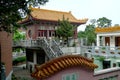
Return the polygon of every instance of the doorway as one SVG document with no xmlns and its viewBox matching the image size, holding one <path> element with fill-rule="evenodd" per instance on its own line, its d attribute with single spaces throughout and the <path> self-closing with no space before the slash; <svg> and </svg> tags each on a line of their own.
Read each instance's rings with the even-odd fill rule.
<svg viewBox="0 0 120 80">
<path fill-rule="evenodd" d="M 120 37 L 115 37 L 115 46 L 120 46 Z"/>
<path fill-rule="evenodd" d="M 105 46 L 110 46 L 110 37 L 105 37 Z"/>
</svg>

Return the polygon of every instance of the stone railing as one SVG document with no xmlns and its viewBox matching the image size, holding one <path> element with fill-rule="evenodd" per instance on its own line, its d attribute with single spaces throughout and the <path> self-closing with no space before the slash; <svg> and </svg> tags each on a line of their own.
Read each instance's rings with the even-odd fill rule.
<svg viewBox="0 0 120 80">
<path fill-rule="evenodd" d="M 37 40 L 22 40 L 18 41 L 14 41 L 13 43 L 13 47 L 32 47 L 39 46 L 37 44 Z"/>
<path fill-rule="evenodd" d="M 53 39 L 51 42 L 46 39 L 42 38 L 43 39 L 29 40 L 23 40 L 16 42 L 12 42 L 14 43 L 13 46 L 14 47 L 39 47 L 43 48 L 46 53 L 46 54 L 50 59 L 54 58 L 63 54 L 62 50 L 60 48 L 58 44 L 57 46 L 57 44 Z"/>
<path fill-rule="evenodd" d="M 41 41 L 39 40 L 37 40 L 37 45 L 38 45 L 43 48 L 46 53 L 47 56 L 51 59 L 55 58 L 57 55 L 52 49 L 48 43 L 46 39 L 42 39 Z"/>
<path fill-rule="evenodd" d="M 108 57 L 120 57 L 120 47 L 116 47 L 104 46 L 81 46 L 81 54 L 88 53 L 92 54 L 93 55 L 100 55 Z"/>
<path fill-rule="evenodd" d="M 55 52 L 57 53 L 57 56 L 63 55 L 63 52 L 59 46 L 54 39 L 53 41 L 52 39 L 52 46 L 51 47 L 54 51 Z"/>
</svg>

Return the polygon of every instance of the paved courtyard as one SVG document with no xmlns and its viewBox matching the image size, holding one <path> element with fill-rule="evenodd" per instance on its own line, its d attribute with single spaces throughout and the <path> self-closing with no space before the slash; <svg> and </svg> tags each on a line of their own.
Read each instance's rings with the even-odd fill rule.
<svg viewBox="0 0 120 80">
<path fill-rule="evenodd" d="M 30 71 L 27 69 L 22 69 L 24 68 L 22 67 L 26 65 L 19 65 L 21 66 L 13 66 L 13 73 L 15 76 L 16 78 L 17 76 L 17 80 L 36 80 L 34 79 L 30 76 Z"/>
</svg>

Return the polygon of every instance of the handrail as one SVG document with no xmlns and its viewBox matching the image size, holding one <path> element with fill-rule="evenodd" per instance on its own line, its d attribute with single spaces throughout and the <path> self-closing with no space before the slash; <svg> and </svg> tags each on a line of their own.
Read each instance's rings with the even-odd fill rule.
<svg viewBox="0 0 120 80">
<path fill-rule="evenodd" d="M 54 51 L 52 49 L 48 43 L 46 39 L 42 39 L 43 43 L 42 41 L 42 47 L 47 54 L 48 52 L 47 56 L 51 58 L 49 59 L 52 59 L 56 57 L 56 55 Z"/>
<path fill-rule="evenodd" d="M 39 47 L 43 48 L 46 53 L 47 56 L 51 59 L 52 59 L 63 54 L 62 49 L 61 51 L 58 45 L 56 45 L 55 40 L 52 45 L 53 46 L 50 45 L 49 44 L 47 40 L 48 39 L 43 38 L 43 39 L 38 38 L 40 39 L 32 40 L 22 40 L 17 42 L 12 45 L 16 46 L 29 47 Z M 52 47 L 55 46 L 55 48 Z M 54 44 L 55 45 L 53 45 L 53 44 Z M 56 53 L 56 51 L 57 51 L 57 52 Z"/>
<path fill-rule="evenodd" d="M 57 44 L 55 40 L 52 40 L 52 46 L 51 46 L 54 51 L 56 52 L 57 56 L 59 56 L 63 55 L 63 53 L 61 49 L 58 44 Z"/>
</svg>

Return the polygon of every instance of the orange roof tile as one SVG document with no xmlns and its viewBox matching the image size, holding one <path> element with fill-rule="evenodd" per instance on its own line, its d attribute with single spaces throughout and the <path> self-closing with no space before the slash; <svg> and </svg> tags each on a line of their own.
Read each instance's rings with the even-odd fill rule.
<svg viewBox="0 0 120 80">
<path fill-rule="evenodd" d="M 68 18 L 70 22 L 78 23 L 81 24 L 85 24 L 86 23 L 88 19 L 83 19 L 79 20 L 74 17 L 71 13 L 72 12 L 65 12 L 59 11 L 49 10 L 37 8 L 31 8 L 31 17 L 32 15 L 33 19 L 40 20 L 46 20 L 55 21 L 62 20 L 63 19 L 63 15 L 66 20 Z"/>
<path fill-rule="evenodd" d="M 115 26 L 113 27 L 106 27 L 102 28 L 98 27 L 95 29 L 95 32 L 98 33 L 111 32 L 115 32 L 120 31 L 120 26 Z"/>
<path fill-rule="evenodd" d="M 39 66 L 35 66 L 36 71 L 31 74 L 31 76 L 38 79 L 45 78 L 56 73 L 57 72 L 58 72 L 66 68 L 74 66 L 80 66 L 90 69 L 94 69 L 98 67 L 98 66 L 94 64 L 92 60 L 85 58 L 81 56 L 75 55 L 66 55 L 68 56 L 64 56 L 56 58 L 43 64 Z"/>
</svg>

